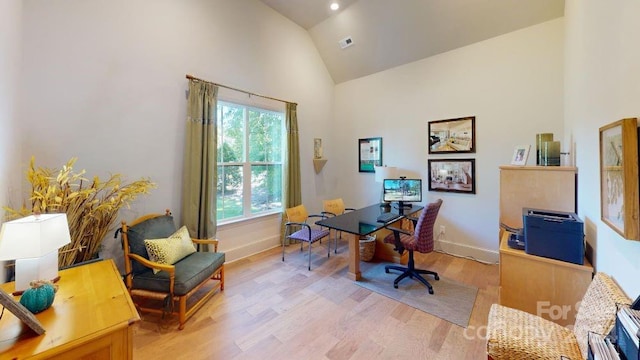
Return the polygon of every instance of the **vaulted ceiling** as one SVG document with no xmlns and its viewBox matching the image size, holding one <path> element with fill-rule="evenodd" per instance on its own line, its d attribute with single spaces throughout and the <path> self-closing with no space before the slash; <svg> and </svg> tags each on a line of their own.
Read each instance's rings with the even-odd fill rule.
<svg viewBox="0 0 640 360">
<path fill-rule="evenodd" d="M 264 3 L 307 30 L 312 38 L 333 79 L 337 84 L 418 60 L 560 17 L 564 16 L 564 0 L 336 0 L 342 6 L 334 13 L 329 8 L 330 0 L 260 0 Z M 342 49 L 338 42 L 347 38 L 352 40 L 352 45 Z"/>
</svg>

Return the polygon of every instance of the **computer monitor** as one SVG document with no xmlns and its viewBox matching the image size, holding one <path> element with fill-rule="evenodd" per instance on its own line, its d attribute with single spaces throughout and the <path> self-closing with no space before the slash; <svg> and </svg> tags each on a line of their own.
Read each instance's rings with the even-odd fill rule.
<svg viewBox="0 0 640 360">
<path fill-rule="evenodd" d="M 399 210 L 405 207 L 411 207 L 410 203 L 422 201 L 422 183 L 421 179 L 383 179 L 383 200 L 386 202 L 397 202 Z"/>
</svg>

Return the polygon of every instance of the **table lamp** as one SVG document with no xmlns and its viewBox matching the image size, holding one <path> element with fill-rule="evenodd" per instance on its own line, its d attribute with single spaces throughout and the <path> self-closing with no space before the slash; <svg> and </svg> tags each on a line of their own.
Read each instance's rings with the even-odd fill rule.
<svg viewBox="0 0 640 360">
<path fill-rule="evenodd" d="M 397 178 L 397 171 L 396 167 L 380 166 L 374 166 L 375 176 L 375 181 L 378 183 L 383 183 L 384 179 L 392 179 Z M 381 206 L 389 206 L 389 204 L 384 202 L 384 187 L 381 187 L 381 198 L 380 202 Z"/>
<path fill-rule="evenodd" d="M 17 293 L 28 289 L 32 280 L 58 280 L 58 249 L 71 241 L 68 223 L 66 214 L 62 214 L 46 214 L 32 215 L 19 219 L 3 223 L 0 232 L 0 260 L 15 260 L 15 289 Z"/>
</svg>

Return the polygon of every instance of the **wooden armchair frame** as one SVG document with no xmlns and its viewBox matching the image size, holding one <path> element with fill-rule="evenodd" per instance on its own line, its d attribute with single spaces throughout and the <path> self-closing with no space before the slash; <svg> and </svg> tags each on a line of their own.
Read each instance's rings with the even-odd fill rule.
<svg viewBox="0 0 640 360">
<path fill-rule="evenodd" d="M 224 263 L 218 268 L 207 278 L 182 295 L 175 295 L 174 291 L 176 271 L 176 265 L 170 265 L 157 263 L 149 260 L 139 255 L 131 253 L 128 235 L 128 229 L 147 220 L 157 217 L 171 214 L 168 208 L 165 214 L 149 214 L 141 217 L 128 224 L 123 220 L 121 229 L 124 254 L 125 272 L 125 284 L 137 308 L 141 311 L 164 314 L 166 313 L 177 314 L 179 318 L 179 329 L 182 330 L 186 321 L 214 295 L 217 290 L 224 291 Z M 142 289 L 137 289 L 133 287 L 133 272 L 132 261 L 136 261 L 142 265 L 150 269 L 157 269 L 169 273 L 169 293 L 153 291 Z M 211 280 L 219 281 L 192 305 L 187 308 L 187 300 Z M 217 252 L 218 246 L 218 239 L 198 239 L 192 238 L 194 245 L 207 244 L 213 245 L 214 252 Z M 164 305 L 158 308 L 157 304 L 159 300 L 163 304 L 168 298 L 172 299 L 168 312 Z M 147 306 L 142 299 L 150 299 L 154 300 L 155 307 Z M 178 308 L 176 312 L 175 305 L 176 301 L 178 304 Z"/>
</svg>

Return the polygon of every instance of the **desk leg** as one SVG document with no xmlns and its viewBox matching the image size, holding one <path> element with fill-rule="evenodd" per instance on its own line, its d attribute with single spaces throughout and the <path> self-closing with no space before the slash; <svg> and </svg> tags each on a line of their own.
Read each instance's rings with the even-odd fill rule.
<svg viewBox="0 0 640 360">
<path fill-rule="evenodd" d="M 360 264 L 360 258 L 359 235 L 343 232 L 343 236 L 346 236 L 349 246 L 349 270 L 348 275 L 349 279 L 356 281 L 361 279 Z"/>
</svg>

